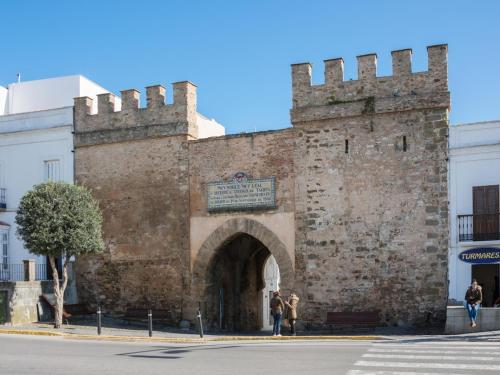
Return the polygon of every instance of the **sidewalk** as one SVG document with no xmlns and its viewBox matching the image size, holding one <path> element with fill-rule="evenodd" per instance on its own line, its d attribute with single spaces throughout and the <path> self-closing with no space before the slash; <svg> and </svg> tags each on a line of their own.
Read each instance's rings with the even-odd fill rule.
<svg viewBox="0 0 500 375">
<path fill-rule="evenodd" d="M 153 337 L 149 337 L 147 327 L 143 327 L 139 325 L 135 326 L 129 324 L 125 327 L 114 324 L 107 325 L 104 321 L 100 337 L 97 333 L 97 329 L 95 324 L 64 324 L 61 329 L 54 329 L 52 324 L 48 323 L 36 323 L 19 326 L 0 326 L 0 334 L 17 334 L 47 336 L 57 336 L 70 339 L 78 339 L 120 341 L 143 341 L 166 342 L 201 343 L 212 341 L 262 341 L 275 340 L 279 341 L 298 340 L 373 340 L 382 339 L 382 336 L 368 335 L 325 335 L 321 334 L 313 335 L 307 335 L 272 337 L 267 332 L 250 334 L 222 334 L 206 333 L 203 338 L 200 338 L 199 333 L 193 330 L 183 330 L 170 327 L 160 327 L 157 329 L 153 328 Z"/>
<path fill-rule="evenodd" d="M 0 326 L 0 334 L 16 334 L 60 337 L 64 339 L 131 342 L 191 343 L 195 344 L 202 343 L 232 341 L 250 341 L 259 342 L 282 341 L 310 341 L 333 340 L 346 340 L 369 341 L 386 340 L 396 342 L 417 342 L 421 340 L 441 341 L 442 342 L 451 341 L 484 342 L 495 343 L 500 342 L 500 331 L 482 332 L 454 335 L 447 335 L 440 333 L 419 333 L 388 329 L 378 330 L 373 334 L 335 334 L 313 333 L 308 332 L 294 337 L 290 336 L 272 337 L 268 332 L 259 332 L 251 334 L 240 334 L 206 333 L 202 339 L 196 330 L 183 330 L 172 327 L 159 326 L 153 333 L 153 337 L 149 337 L 147 327 L 140 324 L 118 324 L 114 321 L 105 320 L 103 322 L 102 334 L 98 337 L 95 322 L 80 322 L 76 324 L 66 324 L 59 330 L 54 329 L 51 323 L 37 323 L 18 326 Z"/>
</svg>

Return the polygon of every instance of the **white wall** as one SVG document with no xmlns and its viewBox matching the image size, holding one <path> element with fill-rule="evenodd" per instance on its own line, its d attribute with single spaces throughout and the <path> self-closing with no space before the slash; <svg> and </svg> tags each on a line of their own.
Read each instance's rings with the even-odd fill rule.
<svg viewBox="0 0 500 375">
<path fill-rule="evenodd" d="M 197 115 L 198 137 L 199 139 L 225 135 L 225 129 L 222 125 L 218 123 L 213 119 L 209 119 L 202 115 L 198 113 Z"/>
<path fill-rule="evenodd" d="M 8 90 L 6 107 L 6 111 L 0 114 L 17 114 L 73 106 L 73 100 L 75 97 L 88 96 L 94 99 L 93 108 L 94 114 L 97 108 L 96 95 L 109 92 L 101 86 L 81 75 L 75 75 L 73 76 L 68 76 L 14 83 L 8 84 Z M 117 110 L 121 109 L 121 102 L 119 96 L 117 99 Z M 2 95 L 0 89 L 0 109 Z"/>
<path fill-rule="evenodd" d="M 36 259 L 40 263 L 45 263 L 44 259 L 33 256 L 23 247 L 23 243 L 16 237 L 15 215 L 20 200 L 26 191 L 44 180 L 44 160 L 59 159 L 61 164 L 61 180 L 71 183 L 73 182 L 73 163 L 72 150 L 73 146 L 72 127 L 71 122 L 65 126 L 36 130 L 5 133 L 0 133 L 0 185 L 6 189 L 7 210 L 0 213 L 0 221 L 10 224 L 9 239 L 9 263 L 20 264 L 25 259 Z M 32 113 L 23 115 L 33 121 L 38 120 L 42 123 L 47 122 L 43 115 L 50 115 L 50 111 L 41 111 L 38 117 Z M 10 128 L 14 125 L 0 117 L 0 125 Z M 67 116 L 72 116 L 72 107 L 65 109 Z M 20 120 L 17 115 L 12 121 L 16 122 Z"/>
<path fill-rule="evenodd" d="M 97 94 L 109 92 L 83 76 L 77 75 L 9 84 L 7 89 L 0 87 L 0 188 L 6 188 L 7 210 L 0 213 L 0 221 L 9 224 L 9 264 L 20 264 L 25 259 L 37 259 L 37 263 L 45 263 L 45 258 L 32 256 L 16 236 L 15 216 L 21 197 L 35 185 L 44 181 L 44 161 L 56 159 L 60 161 L 60 180 L 73 184 L 73 98 L 81 96 L 88 96 L 94 99 L 94 108 L 97 108 Z M 117 97 L 117 111 L 121 106 L 121 100 Z M 6 110 L 2 112 L 2 100 L 4 99 Z"/>
<path fill-rule="evenodd" d="M 450 126 L 449 150 L 449 176 L 450 228 L 449 271 L 450 290 L 449 297 L 462 302 L 467 287 L 471 278 L 471 265 L 458 259 L 458 255 L 464 250 L 479 247 L 500 247 L 500 241 L 458 242 L 458 222 L 457 215 L 465 215 L 472 214 L 472 190 L 474 186 L 495 185 L 500 185 L 500 121 L 487 122 Z"/>
<path fill-rule="evenodd" d="M 1 86 L 0 87 L 0 115 L 4 115 L 6 112 L 7 108 L 7 100 L 8 90 L 5 88 Z"/>
<path fill-rule="evenodd" d="M 47 79 L 8 84 L 8 114 L 13 114 L 30 112 L 50 109 L 71 106 L 73 105 L 73 98 L 79 96 L 80 76 L 69 76 Z"/>
</svg>

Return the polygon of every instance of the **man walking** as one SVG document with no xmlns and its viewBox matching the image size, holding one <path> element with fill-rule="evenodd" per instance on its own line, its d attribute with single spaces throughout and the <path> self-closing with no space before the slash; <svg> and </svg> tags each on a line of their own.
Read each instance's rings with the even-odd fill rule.
<svg viewBox="0 0 500 375">
<path fill-rule="evenodd" d="M 275 291 L 273 294 L 273 298 L 271 300 L 271 310 L 273 317 L 274 322 L 273 327 L 273 336 L 281 336 L 281 322 L 284 308 L 284 304 L 279 291 Z"/>
<path fill-rule="evenodd" d="M 477 326 L 476 322 L 477 316 L 482 300 L 482 288 L 478 284 L 476 279 L 473 279 L 471 285 L 467 290 L 465 296 L 465 304 L 470 318 L 471 324 L 472 329 Z"/>
</svg>

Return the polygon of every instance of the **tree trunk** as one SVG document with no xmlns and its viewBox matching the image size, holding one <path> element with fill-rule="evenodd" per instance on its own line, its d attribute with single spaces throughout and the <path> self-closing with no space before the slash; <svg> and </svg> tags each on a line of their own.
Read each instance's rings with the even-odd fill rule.
<svg viewBox="0 0 500 375">
<path fill-rule="evenodd" d="M 67 258 L 65 259 L 62 271 L 62 284 L 59 280 L 59 276 L 54 256 L 49 256 L 49 261 L 52 269 L 53 277 L 53 283 L 54 293 L 56 301 L 54 309 L 54 328 L 61 328 L 63 321 L 63 316 L 64 294 L 67 284 L 68 279 L 67 268 L 69 259 Z"/>
</svg>

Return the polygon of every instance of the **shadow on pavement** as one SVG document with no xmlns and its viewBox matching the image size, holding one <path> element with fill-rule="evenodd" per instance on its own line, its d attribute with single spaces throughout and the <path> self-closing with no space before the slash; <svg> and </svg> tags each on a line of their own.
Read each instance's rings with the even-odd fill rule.
<svg viewBox="0 0 500 375">
<path fill-rule="evenodd" d="M 203 346 L 196 346 L 174 347 L 170 348 L 160 347 L 153 349 L 131 352 L 116 354 L 118 356 L 124 356 L 138 358 L 167 359 L 180 359 L 185 357 L 179 355 L 197 351 L 215 350 L 237 348 L 242 347 L 239 345 L 211 346 L 201 345 Z M 153 353 L 150 355 L 146 354 L 148 353 Z"/>
</svg>

